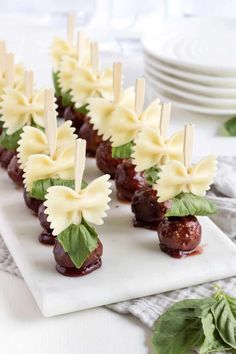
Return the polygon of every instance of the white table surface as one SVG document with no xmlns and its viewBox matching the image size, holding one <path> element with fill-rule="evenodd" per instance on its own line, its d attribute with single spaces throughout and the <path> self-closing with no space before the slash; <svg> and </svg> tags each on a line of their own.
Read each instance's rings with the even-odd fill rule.
<svg viewBox="0 0 236 354">
<path fill-rule="evenodd" d="M 12 275 L 0 271 L 0 353 L 7 354 L 23 353 L 28 354 L 111 354 L 152 354 L 150 342 L 151 331 L 131 316 L 120 315 L 104 308 L 99 308 L 66 315 L 52 318 L 44 318 L 40 313 L 30 293 L 23 280 Z M 8 40 L 10 49 L 17 53 L 19 57 L 31 68 L 37 70 L 36 78 L 40 84 L 50 83 L 50 64 L 47 55 L 48 51 L 47 46 L 51 39 L 51 33 L 47 30 L 42 30 L 37 27 L 25 27 L 21 25 L 6 23 L 0 23 L 0 32 L 3 38 Z M 172 116 L 172 125 L 171 130 L 179 129 L 187 122 L 195 123 L 197 127 L 197 132 L 195 148 L 195 154 L 200 155 L 208 153 L 231 155 L 235 154 L 236 148 L 236 138 L 224 138 L 217 135 L 218 127 L 225 118 L 217 118 L 198 115 L 174 109 Z M 134 82 L 135 77 L 142 75 L 142 67 L 140 59 L 126 62 L 125 67 L 127 74 L 126 82 L 130 84 Z"/>
</svg>

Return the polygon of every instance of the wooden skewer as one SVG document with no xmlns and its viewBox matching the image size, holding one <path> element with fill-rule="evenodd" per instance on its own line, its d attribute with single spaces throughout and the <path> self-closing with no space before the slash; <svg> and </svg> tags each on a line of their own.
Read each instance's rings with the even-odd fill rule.
<svg viewBox="0 0 236 354">
<path fill-rule="evenodd" d="M 169 127 L 171 111 L 171 104 L 170 102 L 167 102 L 163 103 L 161 112 L 160 127 L 160 133 L 163 138 L 165 138 L 166 135 Z"/>
<path fill-rule="evenodd" d="M 67 37 L 68 41 L 72 46 L 73 42 L 75 29 L 76 21 L 76 14 L 75 12 L 71 12 L 68 14 L 67 23 Z"/>
<path fill-rule="evenodd" d="M 2 77 L 4 74 L 6 70 L 6 42 L 2 40 L 0 42 L 0 76 Z"/>
<path fill-rule="evenodd" d="M 75 164 L 75 192 L 79 193 L 81 189 L 82 181 L 85 168 L 86 154 L 86 141 L 80 138 L 76 140 L 76 145 Z"/>
<path fill-rule="evenodd" d="M 188 125 L 185 125 L 184 136 L 184 144 L 183 148 L 184 162 L 185 167 L 188 168 L 191 162 L 193 148 L 194 130 L 194 125 L 190 124 L 186 124 Z"/>
<path fill-rule="evenodd" d="M 24 82 L 24 89 L 25 95 L 27 98 L 29 102 L 33 94 L 33 83 L 34 79 L 33 75 L 33 71 L 29 70 L 31 71 L 25 71 Z"/>
<path fill-rule="evenodd" d="M 136 80 L 135 98 L 135 112 L 137 116 L 140 116 L 143 110 L 144 101 L 145 95 L 145 80 L 144 78 L 140 78 Z"/>
<path fill-rule="evenodd" d="M 91 42 L 90 47 L 91 64 L 94 72 L 97 77 L 99 74 L 99 69 L 100 65 L 99 60 L 99 47 L 97 42 Z"/>
<path fill-rule="evenodd" d="M 122 89 L 122 63 L 120 62 L 114 62 L 113 65 L 113 83 L 114 99 L 114 103 L 117 104 L 120 102 L 121 95 Z"/>
<path fill-rule="evenodd" d="M 78 62 L 81 63 L 83 59 L 85 47 L 85 36 L 83 32 L 81 31 L 80 30 L 77 34 L 77 38 L 76 49 Z"/>
<path fill-rule="evenodd" d="M 46 128 L 47 126 L 46 132 L 49 149 L 49 153 L 52 160 L 55 154 L 57 142 L 57 122 L 55 110 L 48 110 L 46 116 Z"/>
<path fill-rule="evenodd" d="M 57 123 L 56 114 L 54 108 L 54 91 L 51 87 L 50 89 L 45 89 L 44 105 L 45 119 L 45 130 L 47 138 L 49 149 L 49 153 L 51 158 L 53 158 L 56 150 L 57 138 Z"/>
<path fill-rule="evenodd" d="M 8 86 L 12 88 L 14 84 L 15 74 L 14 56 L 14 54 L 10 53 L 6 55 L 7 62 L 6 73 L 6 77 L 8 85 Z"/>
</svg>

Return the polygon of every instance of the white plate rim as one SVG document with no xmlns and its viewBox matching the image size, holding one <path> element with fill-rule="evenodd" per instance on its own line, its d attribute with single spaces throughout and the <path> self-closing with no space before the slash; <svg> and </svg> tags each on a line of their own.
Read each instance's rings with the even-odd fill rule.
<svg viewBox="0 0 236 354">
<path fill-rule="evenodd" d="M 180 67 L 182 70 L 185 69 L 194 71 L 198 73 L 206 73 L 225 76 L 226 75 L 236 75 L 236 65 L 235 68 L 221 67 L 214 67 L 207 65 L 201 65 L 194 63 L 190 63 L 181 59 L 176 60 L 162 54 L 155 52 L 150 44 L 150 30 L 142 35 L 142 44 L 145 51 L 154 57 L 164 62 Z M 206 21 L 210 21 L 216 24 L 223 20 L 223 21 L 236 22 L 236 19 L 232 18 L 214 17 L 197 17 L 193 18 L 178 19 L 172 22 L 167 22 L 160 30 L 159 35 L 163 35 L 165 31 L 172 30 L 179 25 L 184 23 L 199 22 L 200 27 L 202 22 L 206 23 Z M 154 31 L 152 28 L 152 35 Z"/>
<path fill-rule="evenodd" d="M 204 107 L 197 105 L 195 105 L 190 102 L 184 102 L 178 101 L 184 99 L 181 97 L 175 97 L 169 93 L 164 91 L 160 92 L 160 87 L 159 87 L 148 78 L 147 79 L 147 83 L 149 87 L 149 90 L 151 87 L 151 90 L 155 90 L 156 95 L 163 101 L 169 101 L 175 106 L 181 109 L 201 114 L 215 116 L 213 115 L 222 116 L 223 118 L 227 117 L 231 117 L 236 114 L 236 110 L 219 109 Z"/>
<path fill-rule="evenodd" d="M 188 99 L 197 103 L 198 104 L 209 105 L 209 108 L 222 108 L 228 109 L 222 106 L 226 106 L 229 104 L 233 101 L 234 105 L 227 108 L 229 109 L 235 109 L 236 111 L 236 98 L 235 100 L 229 100 L 227 99 L 221 100 L 218 98 L 214 99 L 213 97 L 209 98 L 202 96 L 190 93 L 181 89 L 174 88 L 170 85 L 166 83 L 161 82 L 160 80 L 156 80 L 151 77 L 150 73 L 147 70 L 143 73 L 145 73 L 145 77 L 158 86 L 162 89 L 168 92 L 169 91 L 170 93 L 183 98 L 184 99 Z M 215 105 L 221 101 L 221 107 Z"/>
</svg>

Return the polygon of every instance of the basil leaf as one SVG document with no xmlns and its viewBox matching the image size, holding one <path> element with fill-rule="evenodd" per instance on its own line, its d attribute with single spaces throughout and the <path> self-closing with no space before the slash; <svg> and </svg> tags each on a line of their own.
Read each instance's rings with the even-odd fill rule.
<svg viewBox="0 0 236 354">
<path fill-rule="evenodd" d="M 33 182 L 33 185 L 30 194 L 31 197 L 36 199 L 44 201 L 45 200 L 45 196 L 49 187 L 54 186 L 65 186 L 74 189 L 75 183 L 74 185 L 74 180 L 66 180 L 58 178 L 55 179 L 51 178 L 47 178 L 49 179 L 44 179 Z M 84 187 L 88 184 L 84 181 L 82 181 L 82 188 L 86 188 Z"/>
<path fill-rule="evenodd" d="M 174 216 L 183 216 L 192 215 L 205 216 L 213 214 L 215 214 L 217 210 L 215 204 L 214 204 L 206 198 L 204 197 L 196 196 L 191 193 L 180 193 L 180 194 L 173 198 L 171 208 L 167 211 L 166 215 L 167 217 Z"/>
<path fill-rule="evenodd" d="M 129 142 L 129 143 L 122 145 L 118 147 L 112 147 L 112 157 L 115 158 L 122 158 L 120 159 L 126 158 L 130 158 L 132 154 L 133 150 L 133 142 Z"/>
<path fill-rule="evenodd" d="M 196 317 L 195 310 L 204 303 L 205 299 L 201 300 L 185 300 L 177 303 L 171 307 L 162 315 L 156 323 L 154 328 L 153 343 L 156 354 L 180 354 L 187 353 L 191 348 L 198 347 L 204 342 L 204 335 L 200 318 Z"/>
<path fill-rule="evenodd" d="M 210 310 L 211 309 L 208 309 L 208 313 L 203 316 L 205 317 L 201 318 L 202 326 L 205 337 L 204 341 L 200 348 L 199 354 L 206 354 L 210 352 L 212 352 L 230 350 L 231 348 L 229 345 L 225 344 L 221 337 L 220 336 L 215 326 L 214 318 Z"/>
<path fill-rule="evenodd" d="M 229 302 L 228 302 L 226 297 L 224 296 L 215 304 L 212 306 L 211 311 L 214 318 L 216 328 L 217 328 L 219 334 L 223 341 L 233 348 L 236 349 L 236 320 L 232 312 Z"/>
<path fill-rule="evenodd" d="M 234 117 L 225 122 L 223 126 L 224 130 L 224 133 L 227 135 L 232 136 L 236 136 L 236 117 Z"/>
<path fill-rule="evenodd" d="M 16 150 L 18 146 L 18 142 L 20 138 L 20 134 L 21 135 L 23 130 L 21 129 L 20 129 L 14 133 L 10 135 L 9 136 L 6 132 L 6 129 L 4 128 L 0 136 L 0 146 L 4 147 L 6 149 L 11 151 L 15 151 Z"/>
<path fill-rule="evenodd" d="M 86 116 L 89 112 L 88 108 L 87 110 L 88 104 L 86 104 L 78 108 L 74 108 L 75 110 L 75 111 L 79 112 L 84 115 Z"/>
<path fill-rule="evenodd" d="M 61 90 L 59 86 L 59 71 L 55 72 L 52 72 L 53 81 L 55 92 L 57 97 L 61 96 Z"/>
<path fill-rule="evenodd" d="M 73 263 L 77 268 L 81 267 L 91 253 L 96 249 L 98 242 L 98 236 L 96 232 L 93 227 L 86 223 L 84 219 L 81 224 L 77 225 L 73 224 L 68 227 L 57 236 L 58 241 L 60 242 L 64 250 L 64 251 L 68 253 Z"/>
<path fill-rule="evenodd" d="M 154 166 L 146 170 L 145 170 L 144 174 L 146 181 L 149 185 L 154 185 L 159 178 L 159 174 L 161 170 L 157 165 L 155 166 Z"/>
<path fill-rule="evenodd" d="M 68 91 L 64 93 L 61 92 L 61 101 L 63 106 L 66 107 L 70 107 L 74 105 L 74 103 L 72 101 L 72 97 L 70 93 L 70 91 Z"/>
</svg>

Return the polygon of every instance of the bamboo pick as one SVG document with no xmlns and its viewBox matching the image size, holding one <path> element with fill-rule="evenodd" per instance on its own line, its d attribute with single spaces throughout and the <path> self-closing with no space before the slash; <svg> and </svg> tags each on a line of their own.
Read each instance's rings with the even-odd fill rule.
<svg viewBox="0 0 236 354">
<path fill-rule="evenodd" d="M 57 124 L 56 113 L 54 107 L 54 92 L 52 88 L 48 89 L 45 89 L 44 103 L 45 125 L 45 130 L 47 138 L 49 149 L 49 153 L 51 158 L 53 158 L 56 150 L 57 138 Z"/>
<path fill-rule="evenodd" d="M 49 154 L 52 159 L 53 159 L 54 156 L 56 151 L 57 139 L 57 122 L 55 110 L 48 110 L 46 116 L 46 125 L 47 127 L 46 132 L 49 149 Z"/>
<path fill-rule="evenodd" d="M 114 62 L 113 65 L 113 82 L 114 100 L 114 104 L 118 104 L 120 101 L 122 89 L 122 63 L 120 62 Z"/>
<path fill-rule="evenodd" d="M 137 116 L 140 116 L 143 110 L 144 101 L 145 95 L 145 80 L 144 78 L 140 78 L 136 80 L 135 97 L 135 112 Z"/>
<path fill-rule="evenodd" d="M 86 141 L 80 138 L 76 140 L 76 145 L 75 164 L 75 192 L 79 193 L 81 189 L 82 181 L 85 168 L 86 154 Z"/>
<path fill-rule="evenodd" d="M 6 55 L 6 64 L 7 62 L 6 71 L 6 75 L 7 83 L 10 88 L 12 88 L 14 84 L 15 74 L 14 56 L 14 54 L 10 53 Z"/>
<path fill-rule="evenodd" d="M 171 111 L 171 104 L 170 102 L 167 102 L 163 103 L 161 112 L 160 127 L 160 133 L 163 138 L 165 138 L 166 135 L 169 127 Z"/>
<path fill-rule="evenodd" d="M 6 42 L 2 40 L 0 42 L 0 76 L 2 77 L 4 74 L 6 70 Z"/>
<path fill-rule="evenodd" d="M 187 124 L 186 126 L 185 124 L 184 137 L 184 144 L 183 148 L 184 162 L 185 167 L 188 168 L 191 162 L 193 147 L 193 143 L 195 127 L 191 124 Z"/>
<path fill-rule="evenodd" d="M 97 42 L 91 42 L 90 47 L 91 64 L 94 72 L 97 77 L 99 74 L 99 65 L 100 67 L 99 58 L 99 47 Z"/>
<path fill-rule="evenodd" d="M 71 12 L 68 14 L 67 21 L 67 39 L 68 41 L 72 46 L 73 42 L 75 29 L 76 23 L 76 14 L 75 12 Z"/>
<path fill-rule="evenodd" d="M 77 38 L 76 49 L 77 59 L 80 65 L 82 63 L 84 54 L 85 46 L 85 36 L 83 32 L 82 31 L 78 31 L 80 32 L 77 32 Z"/>
<path fill-rule="evenodd" d="M 33 71 L 29 70 L 30 71 L 25 71 L 24 82 L 24 89 L 25 97 L 26 95 L 28 102 L 32 98 L 33 92 L 33 83 L 34 79 L 33 75 Z"/>
</svg>

